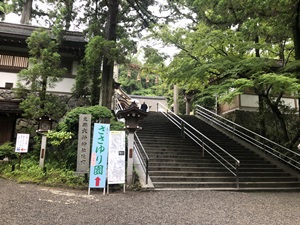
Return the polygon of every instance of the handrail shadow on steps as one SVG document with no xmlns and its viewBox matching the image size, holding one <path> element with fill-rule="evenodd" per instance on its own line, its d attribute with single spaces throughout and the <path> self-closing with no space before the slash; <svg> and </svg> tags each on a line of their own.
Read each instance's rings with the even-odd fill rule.
<svg viewBox="0 0 300 225">
<path fill-rule="evenodd" d="M 201 106 L 196 105 L 195 111 L 195 115 L 206 120 L 211 123 L 213 123 L 236 136 L 241 139 L 245 141 L 249 144 L 262 150 L 262 151 L 271 155 L 283 162 L 289 165 L 299 171 L 300 171 L 300 154 L 299 154 L 264 137 L 229 120 Z"/>
<path fill-rule="evenodd" d="M 169 109 L 162 104 L 157 102 L 157 112 L 161 113 L 166 117 L 176 126 L 181 130 L 181 135 L 184 139 L 186 135 L 187 136 L 202 148 L 202 156 L 204 156 L 205 152 L 211 156 L 223 166 L 232 174 L 236 177 L 236 186 L 239 190 L 239 171 L 240 161 L 233 156 L 225 150 L 210 139 L 193 127 L 191 125 L 175 114 Z M 225 159 L 224 155 L 225 156 L 229 159 Z"/>
</svg>

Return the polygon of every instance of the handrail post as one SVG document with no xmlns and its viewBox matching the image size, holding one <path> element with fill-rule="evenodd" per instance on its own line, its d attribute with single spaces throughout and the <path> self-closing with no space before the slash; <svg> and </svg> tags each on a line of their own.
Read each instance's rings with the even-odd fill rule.
<svg viewBox="0 0 300 225">
<path fill-rule="evenodd" d="M 237 188 L 239 191 L 239 169 L 238 171 L 239 164 L 240 163 L 236 162 L 236 178 Z"/>
<path fill-rule="evenodd" d="M 202 137 L 202 144 L 201 142 L 202 146 L 202 157 L 204 157 L 204 153 L 205 153 L 204 149 L 204 145 L 203 134 Z"/>
<path fill-rule="evenodd" d="M 168 119 L 170 120 L 171 115 L 169 113 L 169 109 L 167 109 L 166 114 Z"/>
<path fill-rule="evenodd" d="M 185 137 L 185 125 L 183 121 L 181 121 L 181 135 L 184 139 Z"/>
<path fill-rule="evenodd" d="M 159 112 L 159 109 L 158 111 L 159 107 L 159 103 L 157 103 L 157 112 Z"/>
<path fill-rule="evenodd" d="M 146 159 L 146 186 L 148 183 L 148 174 L 149 170 L 148 172 L 149 161 L 150 160 Z"/>
</svg>

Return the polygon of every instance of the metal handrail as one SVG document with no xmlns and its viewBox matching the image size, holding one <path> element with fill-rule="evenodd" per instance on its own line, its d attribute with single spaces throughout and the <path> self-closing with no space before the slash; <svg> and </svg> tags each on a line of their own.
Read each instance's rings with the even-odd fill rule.
<svg viewBox="0 0 300 225">
<path fill-rule="evenodd" d="M 237 190 L 239 187 L 239 175 L 238 170 L 240 165 L 240 161 L 225 150 L 214 142 L 192 126 L 170 110 L 167 107 L 160 103 L 157 103 L 157 112 L 161 112 L 165 116 L 176 126 L 180 129 L 183 137 L 186 135 L 194 141 L 198 145 L 202 148 L 202 156 L 206 152 L 211 156 L 223 166 L 232 174 L 236 177 Z M 227 156 L 230 160 L 224 158 L 221 154 Z"/>
<path fill-rule="evenodd" d="M 201 106 L 196 105 L 195 111 L 195 115 L 204 118 L 213 123 L 226 130 L 250 144 L 265 152 L 269 153 L 271 155 L 293 167 L 298 170 L 300 170 L 300 154 L 299 154 L 264 137 L 225 118 Z"/>
<path fill-rule="evenodd" d="M 148 184 L 149 165 L 149 158 L 141 142 L 136 133 L 134 133 L 134 149 L 137 154 L 137 158 L 138 157 L 140 162 L 141 162 L 142 167 L 145 173 L 146 179 L 146 184 Z"/>
<path fill-rule="evenodd" d="M 118 111 L 123 110 L 123 108 L 119 100 L 117 98 L 115 101 L 115 107 L 114 111 L 115 109 L 115 113 L 116 115 Z"/>
</svg>

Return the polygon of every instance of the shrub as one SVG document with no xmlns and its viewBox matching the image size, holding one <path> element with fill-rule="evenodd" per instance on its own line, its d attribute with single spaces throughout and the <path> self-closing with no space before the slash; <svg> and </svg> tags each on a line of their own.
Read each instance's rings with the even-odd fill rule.
<svg viewBox="0 0 300 225">
<path fill-rule="evenodd" d="M 125 124 L 123 122 L 119 122 L 114 120 L 111 120 L 111 123 L 110 130 L 119 131 L 125 130 L 124 129 Z"/>
<path fill-rule="evenodd" d="M 62 144 L 63 142 L 67 140 L 72 139 L 73 135 L 71 132 L 61 131 L 48 131 L 46 135 L 50 140 L 50 144 L 54 146 L 58 146 Z"/>
<path fill-rule="evenodd" d="M 63 119 L 63 120 L 58 126 L 58 130 L 63 131 L 68 131 L 77 134 L 78 130 L 78 125 L 79 115 L 82 114 L 91 114 L 92 118 L 92 124 L 97 122 L 101 122 L 103 120 L 112 118 L 112 114 L 110 110 L 108 108 L 101 106 L 91 106 L 89 107 L 78 107 L 68 112 Z"/>
<path fill-rule="evenodd" d="M 124 123 L 117 122 L 113 119 L 113 115 L 111 111 L 107 108 L 102 106 L 91 106 L 89 107 L 79 107 L 74 109 L 67 113 L 63 119 L 59 124 L 55 131 L 48 132 L 47 137 L 49 138 L 47 150 L 47 159 L 49 162 L 52 161 L 56 163 L 62 167 L 74 170 L 76 169 L 77 155 L 77 146 L 78 140 L 77 140 L 79 120 L 79 114 L 91 114 L 91 123 L 102 122 L 103 120 L 110 119 L 111 123 L 111 130 L 122 130 L 124 126 Z"/>
<path fill-rule="evenodd" d="M 46 171 L 39 167 L 38 161 L 41 143 L 41 136 L 37 135 L 34 137 L 35 143 L 33 150 L 24 156 L 20 165 L 13 172 L 11 165 L 6 164 L 0 165 L 0 175 L 5 177 L 14 179 L 20 182 L 40 183 L 52 186 L 81 187 L 84 187 L 88 184 L 84 183 L 86 177 L 74 175 L 74 171 L 76 168 L 78 123 L 79 114 L 92 114 L 92 124 L 96 122 L 101 122 L 106 119 L 110 119 L 111 125 L 111 130 L 123 130 L 124 123 L 115 121 L 110 110 L 105 107 L 97 106 L 93 106 L 91 107 L 82 107 L 76 108 L 67 113 L 61 122 L 60 122 L 55 131 L 51 131 L 47 133 L 48 143 L 46 153 L 45 165 Z M 14 148 L 11 144 L 6 144 L 6 148 L 10 145 L 9 152 L 13 152 Z"/>
<path fill-rule="evenodd" d="M 0 159 L 2 159 L 6 157 L 8 157 L 10 159 L 16 158 L 16 153 L 14 151 L 14 147 L 12 143 L 11 142 L 7 142 L 1 145 L 0 146 Z"/>
<path fill-rule="evenodd" d="M 55 163 L 48 163 L 44 165 L 46 169 L 39 167 L 38 162 L 30 158 L 25 158 L 20 165 L 20 167 L 16 167 L 14 171 L 11 170 L 10 164 L 0 165 L 0 173 L 2 177 L 13 179 L 21 183 L 31 183 L 44 184 L 50 186 L 72 187 L 73 188 L 75 187 L 80 188 L 88 186 L 84 181 L 84 177 L 75 175 L 74 172 L 65 168 L 60 168 L 56 166 L 62 166 Z"/>
</svg>

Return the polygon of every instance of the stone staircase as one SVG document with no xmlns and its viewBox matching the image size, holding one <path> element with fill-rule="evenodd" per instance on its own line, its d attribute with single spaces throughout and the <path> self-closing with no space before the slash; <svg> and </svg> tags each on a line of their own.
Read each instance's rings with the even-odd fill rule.
<svg viewBox="0 0 300 225">
<path fill-rule="evenodd" d="M 142 128 L 137 134 L 143 145 L 149 157 L 149 176 L 156 190 L 185 189 L 184 190 L 198 189 L 221 190 L 237 190 L 236 177 L 232 174 L 223 166 L 208 154 L 202 155 L 201 147 L 188 138 L 183 139 L 180 134 L 180 130 L 166 118 L 162 113 L 150 112 L 148 116 L 140 124 Z M 184 120 L 211 139 L 241 162 L 239 170 L 239 190 L 300 190 L 300 183 L 297 177 L 292 175 L 288 172 L 248 149 L 225 135 L 208 124 L 193 116 L 183 116 Z"/>
</svg>

